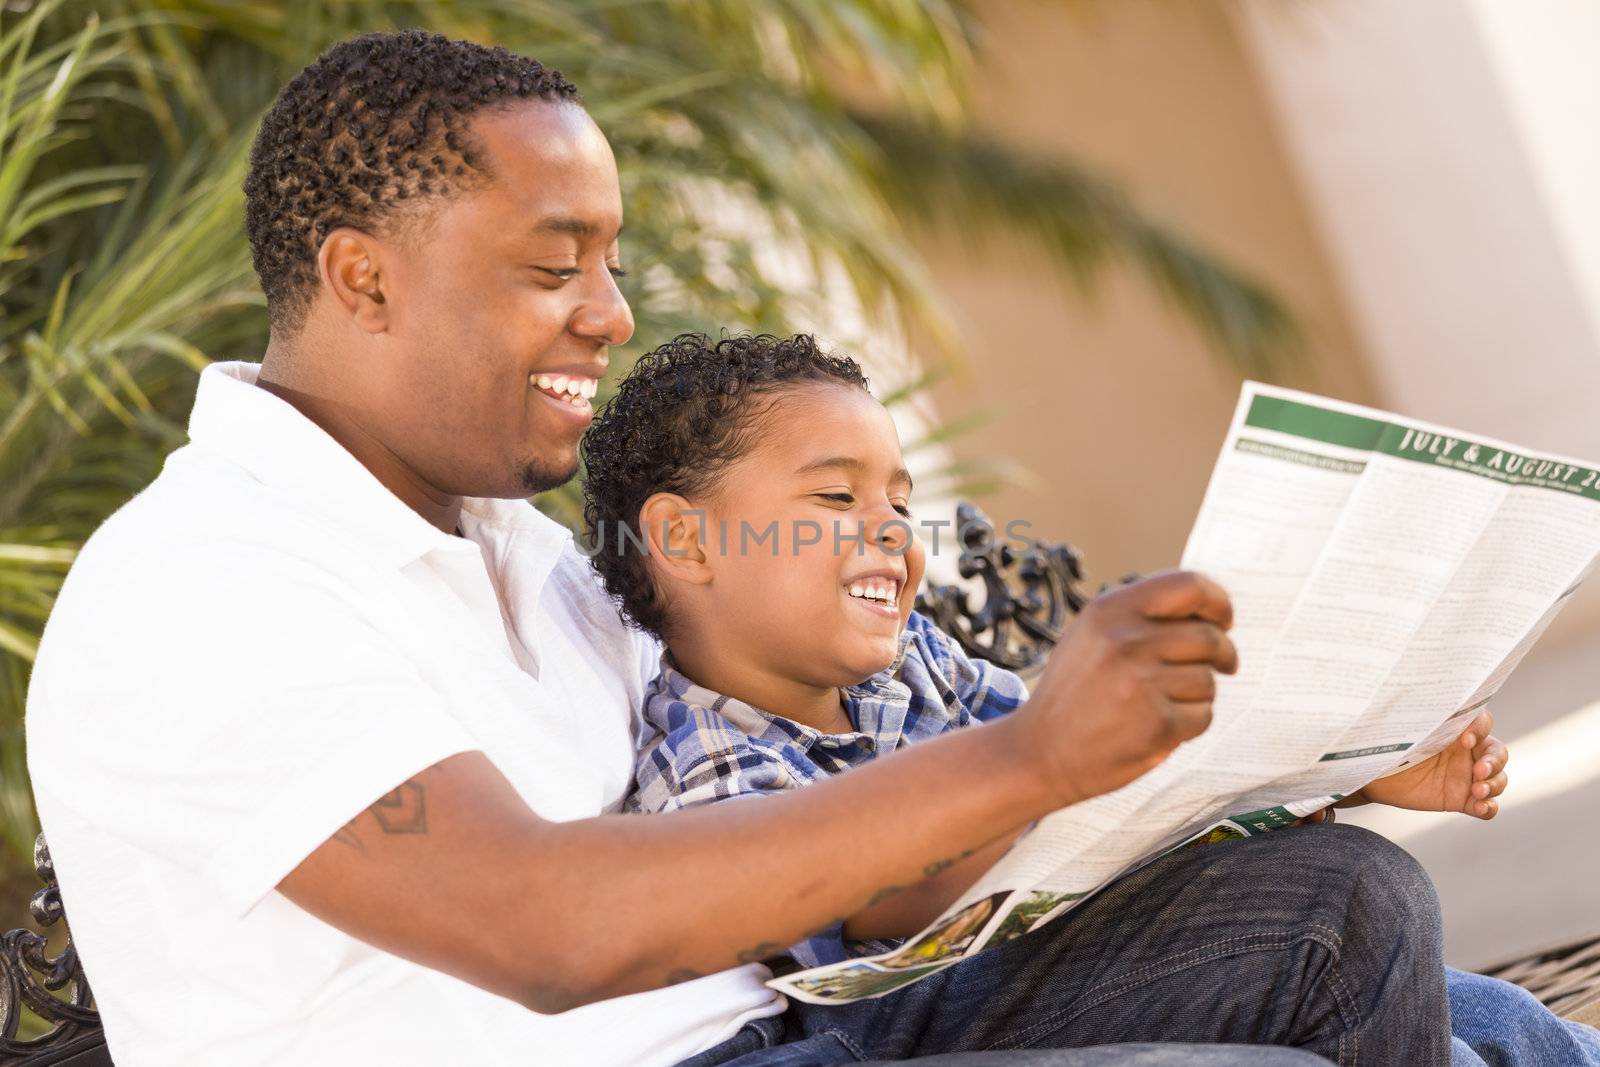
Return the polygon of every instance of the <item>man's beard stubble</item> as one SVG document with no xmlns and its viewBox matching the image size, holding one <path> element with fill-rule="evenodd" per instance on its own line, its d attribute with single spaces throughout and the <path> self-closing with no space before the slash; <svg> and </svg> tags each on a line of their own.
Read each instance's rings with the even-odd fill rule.
<svg viewBox="0 0 1600 1067">
<path fill-rule="evenodd" d="M 531 496 L 557 488 L 569 481 L 577 474 L 578 465 L 575 460 L 568 463 L 561 463 L 559 467 L 554 463 L 537 459 L 531 459 L 524 464 L 519 473 L 519 480 L 527 495 Z"/>
</svg>

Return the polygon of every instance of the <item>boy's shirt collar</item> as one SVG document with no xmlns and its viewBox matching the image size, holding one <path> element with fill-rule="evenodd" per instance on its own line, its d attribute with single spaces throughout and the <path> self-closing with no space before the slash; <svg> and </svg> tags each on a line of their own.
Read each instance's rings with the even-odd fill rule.
<svg viewBox="0 0 1600 1067">
<path fill-rule="evenodd" d="M 664 690 L 670 699 L 646 702 L 645 718 L 663 732 L 671 732 L 673 725 L 668 722 L 674 704 L 709 709 L 753 741 L 798 745 L 808 751 L 815 747 L 845 751 L 858 746 L 869 755 L 892 751 L 910 737 L 917 736 L 914 722 L 908 723 L 912 700 L 911 688 L 897 677 L 915 633 L 910 625 L 901 630 L 896 657 L 887 668 L 858 684 L 843 687 L 845 713 L 857 729 L 846 733 L 830 733 L 765 711 L 736 698 L 715 692 L 693 681 L 676 668 L 668 651 L 662 651 L 657 691 Z"/>
</svg>

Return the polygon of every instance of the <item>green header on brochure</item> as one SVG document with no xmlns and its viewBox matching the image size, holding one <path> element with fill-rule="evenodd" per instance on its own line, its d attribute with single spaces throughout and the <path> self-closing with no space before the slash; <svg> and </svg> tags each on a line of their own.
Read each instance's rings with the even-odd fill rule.
<svg viewBox="0 0 1600 1067">
<path fill-rule="evenodd" d="M 1370 451 L 1376 448 L 1388 424 L 1374 419 L 1277 397 L 1258 395 L 1253 400 L 1245 421 L 1248 426 L 1272 430 L 1346 447 Z"/>
<path fill-rule="evenodd" d="M 1253 398 L 1244 424 L 1358 450 L 1377 452 L 1395 457 L 1472 474 L 1511 485 L 1550 489 L 1600 501 L 1600 470 L 1455 437 L 1448 433 L 1423 430 L 1279 397 L 1260 395 Z M 1239 449 L 1299 463 L 1308 463 L 1310 454 L 1284 448 L 1281 453 L 1269 450 L 1282 447 L 1240 440 Z M 1332 457 L 1323 457 L 1318 465 L 1339 470 Z"/>
<path fill-rule="evenodd" d="M 1460 471 L 1512 485 L 1549 489 L 1600 501 L 1600 472 L 1590 468 L 1443 434 L 1390 424 L 1375 451 L 1413 461 Z"/>
</svg>

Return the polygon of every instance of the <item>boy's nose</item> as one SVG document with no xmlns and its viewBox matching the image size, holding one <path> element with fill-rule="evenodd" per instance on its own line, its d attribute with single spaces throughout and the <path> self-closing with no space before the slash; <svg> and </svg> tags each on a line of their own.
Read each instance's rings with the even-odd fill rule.
<svg viewBox="0 0 1600 1067">
<path fill-rule="evenodd" d="M 873 541 L 885 550 L 897 552 L 904 549 L 910 538 L 909 522 L 901 515 L 889 507 L 887 517 L 877 517 Z"/>
</svg>

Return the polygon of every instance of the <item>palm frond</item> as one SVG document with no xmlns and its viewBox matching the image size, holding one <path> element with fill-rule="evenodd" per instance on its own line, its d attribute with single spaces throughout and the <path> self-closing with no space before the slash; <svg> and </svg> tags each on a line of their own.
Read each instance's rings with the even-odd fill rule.
<svg viewBox="0 0 1600 1067">
<path fill-rule="evenodd" d="M 862 161 L 903 208 L 926 220 L 945 222 L 980 214 L 1040 241 L 1083 289 L 1089 289 L 1110 260 L 1129 262 L 1202 329 L 1224 357 L 1247 375 L 1268 375 L 1301 352 L 1299 332 L 1288 308 L 1262 285 L 1143 214 L 1114 185 L 1064 161 L 1028 157 L 981 134 L 920 123 L 878 113 L 855 112 L 852 119 L 870 140 L 874 151 Z M 995 230 L 969 224 L 960 229 L 973 240 L 984 241 Z"/>
</svg>

